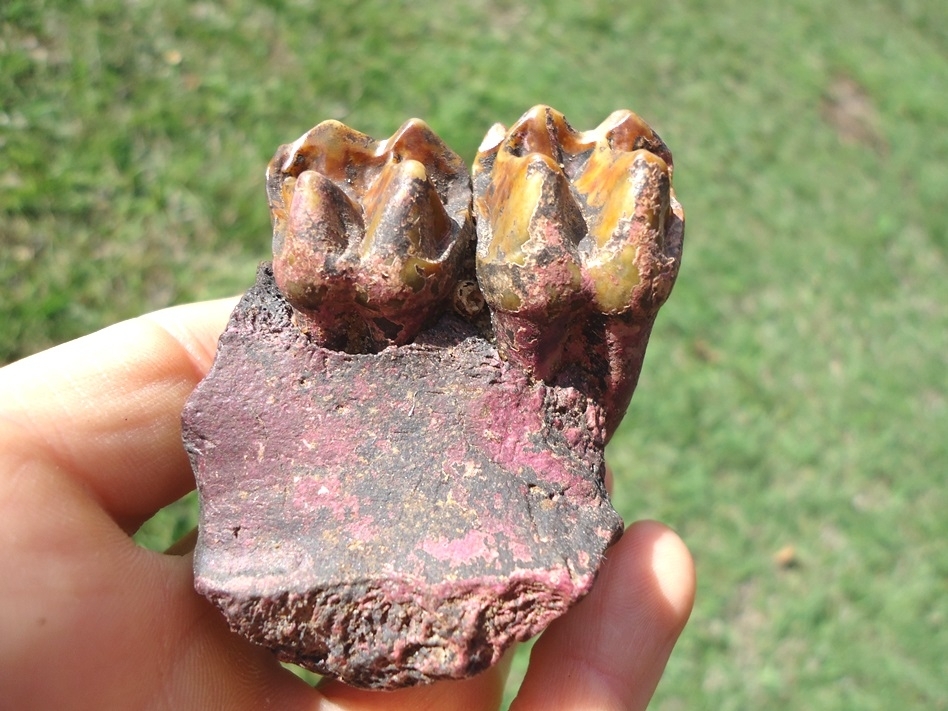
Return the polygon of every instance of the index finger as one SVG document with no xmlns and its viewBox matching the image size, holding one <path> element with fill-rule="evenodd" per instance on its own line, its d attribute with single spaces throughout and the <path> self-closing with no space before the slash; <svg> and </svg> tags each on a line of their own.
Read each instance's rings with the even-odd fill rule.
<svg viewBox="0 0 948 711">
<path fill-rule="evenodd" d="M 125 530 L 133 530 L 153 513 L 193 488 L 193 476 L 181 441 L 180 416 L 185 400 L 213 363 L 217 340 L 237 299 L 231 298 L 169 308 L 118 324 L 22 360 L 0 369 L 0 424 L 0 450 L 7 456 L 44 462 L 85 484 L 105 509 Z"/>
</svg>

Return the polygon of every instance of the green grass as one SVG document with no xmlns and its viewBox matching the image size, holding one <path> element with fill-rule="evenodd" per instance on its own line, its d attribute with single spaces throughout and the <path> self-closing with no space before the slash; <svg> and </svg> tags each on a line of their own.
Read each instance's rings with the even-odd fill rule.
<svg viewBox="0 0 948 711">
<path fill-rule="evenodd" d="M 324 118 L 338 118 L 371 135 L 386 137 L 408 116 L 420 116 L 469 161 L 492 121 L 511 122 L 535 102 L 551 103 L 580 128 L 592 127 L 616 107 L 633 108 L 654 125 L 675 153 L 677 191 L 688 213 L 685 260 L 676 290 L 659 319 L 638 392 L 611 449 L 618 509 L 628 518 L 657 517 L 676 527 L 694 550 L 700 576 L 696 611 L 655 698 L 654 708 L 948 709 L 945 661 L 948 657 L 948 366 L 948 210 L 948 12 L 940 0 L 802 0 L 768 3 L 641 0 L 620 11 L 612 2 L 441 2 L 435 12 L 418 3 L 259 1 L 137 3 L 7 0 L 0 12 L 0 357 L 9 360 L 150 308 L 244 290 L 270 247 L 262 171 L 273 150 Z M 149 525 L 141 540 L 160 549 L 180 531 L 193 506 L 184 505 Z M 796 551 L 796 566 L 780 567 L 772 556 L 788 544 Z"/>
</svg>

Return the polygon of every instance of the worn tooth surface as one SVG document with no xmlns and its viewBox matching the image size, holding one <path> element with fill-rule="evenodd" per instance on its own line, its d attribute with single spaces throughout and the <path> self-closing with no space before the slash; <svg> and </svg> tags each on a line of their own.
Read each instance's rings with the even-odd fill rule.
<svg viewBox="0 0 948 711">
<path fill-rule="evenodd" d="M 506 137 L 507 151 L 515 155 L 525 155 L 529 153 L 541 153 L 549 156 L 562 165 L 570 158 L 590 148 L 588 136 L 574 130 L 563 114 L 548 106 L 538 105 L 526 112 L 509 130 Z"/>
<path fill-rule="evenodd" d="M 629 152 L 641 149 L 645 149 L 659 157 L 667 164 L 670 175 L 673 170 L 673 159 L 670 151 L 655 131 L 639 116 L 628 110 L 616 110 L 593 131 L 587 132 L 591 140 L 594 136 L 597 144 L 604 144 L 615 151 L 624 151 Z"/>
<path fill-rule="evenodd" d="M 405 123 L 390 139 L 379 142 L 336 121 L 322 122 L 295 142 L 277 150 L 267 172 L 268 194 L 274 230 L 274 269 L 277 282 L 308 332 L 326 340 L 326 345 L 347 350 L 378 349 L 390 343 L 404 344 L 452 298 L 452 290 L 471 237 L 470 182 L 463 161 L 451 151 L 424 122 L 414 119 Z"/>
<path fill-rule="evenodd" d="M 661 158 L 645 150 L 622 154 L 600 171 L 593 157 L 583 178 L 596 171 L 595 179 L 589 181 L 590 190 L 585 196 L 590 216 L 590 230 L 583 252 L 585 269 L 595 303 L 603 313 L 618 314 L 632 309 L 634 289 L 641 284 L 655 251 L 664 249 L 665 223 L 669 208 L 670 184 L 667 166 Z M 581 192 L 584 186 L 582 178 L 576 185 Z"/>
</svg>

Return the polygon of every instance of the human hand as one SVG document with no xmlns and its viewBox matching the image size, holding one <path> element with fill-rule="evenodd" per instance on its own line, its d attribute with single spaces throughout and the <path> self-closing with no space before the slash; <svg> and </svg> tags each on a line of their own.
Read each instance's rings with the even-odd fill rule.
<svg viewBox="0 0 948 711">
<path fill-rule="evenodd" d="M 185 400 L 212 363 L 217 341 L 235 301 L 223 300 L 172 308 L 128 321 L 0 369 L 0 645 L 0 709 L 217 709 L 498 709 L 508 665 L 502 664 L 472 679 L 388 692 L 368 692 L 330 681 L 315 690 L 281 667 L 272 655 L 230 632 L 219 613 L 192 589 L 191 556 L 164 555 L 137 547 L 130 535 L 155 512 L 195 486 L 180 438 L 180 413 Z M 632 525 L 610 552 L 591 595 L 546 630 L 534 648 L 528 672 L 512 709 L 643 709 L 654 691 L 673 646 L 691 611 L 695 573 L 686 547 L 672 531 L 652 521 Z"/>
</svg>

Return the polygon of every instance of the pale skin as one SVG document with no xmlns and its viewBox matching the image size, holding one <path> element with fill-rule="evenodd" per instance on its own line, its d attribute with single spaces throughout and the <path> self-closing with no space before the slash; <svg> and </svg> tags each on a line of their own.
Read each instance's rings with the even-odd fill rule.
<svg viewBox="0 0 948 711">
<path fill-rule="evenodd" d="M 472 679 L 390 692 L 366 692 L 332 682 L 312 688 L 281 667 L 269 653 L 232 634 L 216 610 L 192 590 L 191 555 L 160 554 L 137 547 L 130 535 L 155 512 L 193 488 L 194 480 L 180 440 L 179 416 L 185 399 L 213 362 L 217 339 L 235 302 L 230 299 L 171 308 L 128 321 L 0 369 L 0 707 L 20 709 L 267 709 L 321 711 L 340 709 L 484 710 L 498 708 L 508 665 L 503 663 Z M 536 644 L 514 710 L 632 710 L 646 708 L 692 607 L 695 585 L 693 562 L 680 538 L 661 523 L 635 522 L 610 552 L 592 594 L 547 630 Z"/>
</svg>

